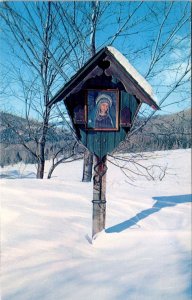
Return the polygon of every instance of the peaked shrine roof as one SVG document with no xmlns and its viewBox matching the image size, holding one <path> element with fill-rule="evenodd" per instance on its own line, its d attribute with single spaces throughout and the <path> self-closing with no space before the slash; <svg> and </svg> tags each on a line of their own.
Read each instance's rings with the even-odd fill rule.
<svg viewBox="0 0 192 300">
<path fill-rule="evenodd" d="M 75 92 L 80 89 L 85 82 L 92 77 L 101 74 L 101 70 L 100 63 L 106 61 L 110 62 L 109 67 L 106 68 L 105 73 L 107 75 L 113 76 L 120 80 L 123 84 L 127 92 L 131 94 L 136 96 L 140 101 L 149 105 L 156 110 L 160 108 L 157 103 L 151 86 L 146 80 L 130 63 L 127 58 L 123 55 L 116 49 L 113 47 L 109 46 L 102 49 L 91 58 L 87 62 L 55 95 L 48 104 L 48 106 L 51 106 L 59 101 L 63 100 L 71 94 Z"/>
</svg>

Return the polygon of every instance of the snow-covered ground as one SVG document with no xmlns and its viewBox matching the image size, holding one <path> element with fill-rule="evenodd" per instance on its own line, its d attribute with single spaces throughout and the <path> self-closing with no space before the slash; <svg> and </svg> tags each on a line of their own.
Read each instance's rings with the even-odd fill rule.
<svg viewBox="0 0 192 300">
<path fill-rule="evenodd" d="M 1 267 L 2 279 L 1 294 L 2 300 L 141 300 L 191 300 L 191 166 L 191 150 L 177 150 L 157 153 L 156 163 L 169 164 L 169 174 L 161 181 L 148 181 L 139 176 L 132 186 L 121 171 L 113 165 L 108 163 L 107 194 L 107 208 L 106 231 L 102 233 L 90 244 L 92 209 L 92 183 L 81 183 L 82 161 L 78 161 L 62 165 L 57 168 L 51 180 L 35 180 L 34 175 L 34 166 L 29 166 L 18 165 L 2 169 L 1 192 L 1 236 L 2 242 Z"/>
</svg>

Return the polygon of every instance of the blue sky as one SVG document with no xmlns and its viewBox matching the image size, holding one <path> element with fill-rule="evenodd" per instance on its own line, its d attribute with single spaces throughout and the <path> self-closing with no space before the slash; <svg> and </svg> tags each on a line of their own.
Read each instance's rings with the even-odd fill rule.
<svg viewBox="0 0 192 300">
<path fill-rule="evenodd" d="M 180 1 L 173 4 L 169 17 L 164 22 L 164 28 L 162 28 L 159 44 L 161 46 L 165 43 L 169 36 L 171 31 L 174 32 L 171 44 L 165 56 L 157 64 L 155 68 L 157 73 L 156 76 L 149 76 L 148 80 L 151 84 L 159 101 L 161 100 L 173 84 L 174 80 L 176 81 L 186 68 L 188 62 L 186 58 L 190 55 L 191 51 L 190 28 L 190 21 L 183 21 L 183 25 L 178 28 L 175 28 L 175 24 L 179 23 L 180 18 L 186 10 L 190 15 L 190 7 L 189 3 Z M 152 22 L 142 22 L 128 32 L 127 36 L 122 34 L 122 36 L 116 39 L 113 45 L 123 53 L 140 73 L 145 76 L 151 60 L 151 56 L 153 51 L 149 52 L 147 47 L 152 39 L 156 39 L 160 26 L 160 24 L 164 21 L 160 13 L 157 17 L 152 19 Z M 191 101 L 190 96 L 190 82 L 187 83 L 183 89 L 177 90 L 168 98 L 162 106 L 162 110 L 161 113 L 167 113 L 184 109 L 190 106 Z M 150 6 L 151 11 L 154 6 L 157 11 L 161 12 L 164 6 L 165 5 L 170 6 L 171 2 L 167 1 L 166 3 L 162 1 L 160 2 L 146 2 L 138 9 L 138 13 L 135 15 L 135 19 L 139 18 L 141 19 L 145 17 Z M 98 45 L 100 45 L 101 41 L 105 39 L 103 35 L 113 35 L 116 26 L 112 27 L 109 26 L 98 34 Z M 139 50 L 137 49 L 143 49 L 137 56 L 133 54 Z M 178 103 L 181 98 L 184 99 L 188 98 L 188 100 Z M 173 101 L 178 102 L 174 105 L 170 105 Z M 124 3 L 124 9 L 128 5 L 128 3 Z M 138 6 L 139 2 L 136 2 L 134 7 Z M 168 63 L 171 67 L 167 69 Z M 155 42 L 153 46 L 155 49 Z"/>
<path fill-rule="evenodd" d="M 123 53 L 140 73 L 145 77 L 151 61 L 155 52 L 155 48 L 158 39 L 159 48 L 163 46 L 174 27 L 179 21 L 183 14 L 190 15 L 190 7 L 189 2 L 183 1 L 179 1 L 174 3 L 167 19 L 163 22 L 164 15 L 162 13 L 165 8 L 168 12 L 171 4 L 169 1 L 163 2 L 150 2 L 146 1 L 145 3 L 124 1 L 125 2 L 112 2 L 107 8 L 100 21 L 96 35 L 96 45 L 98 50 L 102 47 L 108 45 L 113 39 L 113 46 Z M 152 76 L 148 76 L 148 80 L 151 84 L 155 92 L 157 99 L 160 101 L 185 69 L 187 65 L 186 57 L 190 54 L 190 30 L 189 21 L 186 21 L 180 29 L 174 33 L 168 50 L 155 66 Z M 170 95 L 164 104 L 161 113 L 166 113 L 178 111 L 190 106 L 190 87 L 189 83 Z M 24 113 L 25 109 L 22 101 L 8 94 L 6 96 L 1 94 L 1 110 L 14 111 L 18 114 Z M 13 57 L 7 44 L 4 40 L 1 44 L 1 64 L 5 65 L 7 71 L 12 68 L 12 64 L 19 67 L 25 73 L 24 68 L 19 61 Z M 5 71 L 2 67 L 3 74 L 2 79 L 5 85 L 10 85 L 17 95 L 22 96 L 22 92 L 17 85 L 16 78 L 6 83 L 4 79 Z M 114 39 L 114 34 L 121 28 L 122 24 L 125 24 L 121 35 Z M 14 4 L 18 11 L 22 12 L 22 3 L 16 1 Z M 131 15 L 131 27 L 126 30 L 126 19 Z M 60 81 L 55 88 L 55 91 L 62 87 L 64 81 L 60 77 Z M 170 105 L 173 102 L 179 102 L 181 98 L 186 100 L 178 104 Z M 27 69 L 26 76 L 31 80 L 32 76 Z M 162 22 L 163 26 L 159 40 L 158 35 L 160 31 L 160 27 Z M 118 22 L 121 18 L 121 25 L 119 26 Z M 146 20 L 146 15 L 148 18 L 150 13 L 150 19 Z M 9 42 L 9 35 L 6 40 Z"/>
</svg>

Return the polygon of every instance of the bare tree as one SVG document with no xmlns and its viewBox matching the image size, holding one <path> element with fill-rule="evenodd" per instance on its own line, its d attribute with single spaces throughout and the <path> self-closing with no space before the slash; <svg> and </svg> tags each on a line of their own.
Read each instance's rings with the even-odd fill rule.
<svg viewBox="0 0 192 300">
<path fill-rule="evenodd" d="M 91 11 L 92 13 L 90 19 L 90 29 L 91 27 L 90 36 L 90 55 L 93 56 L 96 54 L 96 34 L 97 26 L 100 10 L 100 5 L 98 1 L 92 1 L 90 2 L 91 6 Z M 90 182 L 92 178 L 93 157 L 93 154 L 88 150 L 86 150 L 84 154 L 83 169 L 83 174 L 82 181 L 85 182 Z"/>
<path fill-rule="evenodd" d="M 93 56 L 96 54 L 96 46 L 97 48 L 96 41 L 98 32 L 102 26 L 105 27 L 102 18 L 107 15 L 107 18 L 111 17 L 114 12 L 108 11 L 109 7 L 110 7 L 109 3 L 105 4 L 104 6 L 98 1 L 91 1 L 90 4 L 90 12 L 88 12 L 90 21 L 90 29 L 91 27 L 90 35 L 90 55 Z M 132 24 L 129 26 L 134 26 L 132 22 L 132 18 L 133 16 L 143 3 L 141 1 L 135 8 L 132 13 L 127 16 L 125 17 L 127 18 L 122 17 L 121 2 L 120 5 L 120 10 L 118 10 L 118 15 L 116 20 L 118 25 L 118 28 L 113 35 L 109 44 L 111 45 L 115 42 L 116 38 L 120 36 L 120 35 L 127 27 L 130 22 Z M 84 154 L 83 175 L 82 181 L 87 182 L 91 181 L 92 177 L 93 158 L 93 154 L 91 153 L 87 150 Z M 138 23 L 141 21 L 140 19 Z M 104 42 L 107 43 L 107 41 Z"/>
<path fill-rule="evenodd" d="M 87 57 L 85 54 L 86 43 L 82 44 L 82 32 L 84 40 L 86 37 L 86 26 L 84 27 L 86 20 L 83 13 L 78 19 L 76 16 L 76 7 L 74 11 L 68 3 L 54 3 L 50 2 L 34 3 L 11 3 L 5 2 L 1 4 L 1 10 L 0 14 L 3 22 L 4 43 L 8 43 L 7 48 L 10 52 L 10 55 L 14 60 L 13 66 L 11 62 L 5 64 L 5 68 L 9 67 L 10 71 L 7 78 L 14 80 L 13 75 L 13 70 L 16 71 L 14 75 L 17 81 L 14 85 L 9 84 L 7 87 L 7 93 L 20 100 L 25 104 L 24 110 L 28 125 L 28 133 L 32 136 L 30 115 L 38 119 L 39 123 L 38 134 L 32 137 L 37 147 L 34 152 L 20 136 L 21 144 L 33 154 L 36 159 L 38 167 L 37 170 L 37 178 L 43 178 L 45 162 L 45 152 L 46 138 L 53 113 L 47 105 L 51 97 L 51 93 L 57 86 L 60 81 L 67 81 L 70 76 L 78 69 Z M 19 84 L 21 88 L 18 92 L 18 88 Z M 15 128 L 15 134 L 19 134 Z M 70 16 L 73 11 L 73 18 Z M 85 28 L 83 32 L 81 28 Z"/>
<path fill-rule="evenodd" d="M 64 148 L 59 149 L 53 156 L 52 159 L 52 164 L 49 170 L 47 178 L 50 179 L 54 171 L 57 166 L 63 163 L 68 163 L 72 161 L 82 159 L 82 155 L 84 151 L 84 148 L 79 145 L 77 141 L 70 141 L 67 143 L 65 143 Z"/>
<path fill-rule="evenodd" d="M 50 60 L 49 49 L 53 31 L 55 28 L 52 22 L 53 16 L 51 9 L 51 3 L 44 3 L 44 8 L 37 5 L 35 13 L 40 17 L 40 26 L 37 25 L 34 13 L 32 13 L 27 3 L 23 3 L 23 7 L 27 15 L 23 15 L 11 5 L 7 3 L 2 3 L 1 17 L 3 18 L 5 27 L 4 26 L 5 33 L 9 34 L 17 46 L 15 48 L 12 43 L 12 50 L 14 54 L 20 62 L 19 70 L 21 68 L 21 64 L 25 66 L 24 71 L 26 74 L 27 68 L 30 73 L 34 75 L 34 79 L 31 83 L 37 88 L 36 99 L 39 92 L 40 96 L 40 102 L 36 108 L 36 110 L 42 117 L 41 127 L 39 131 L 39 137 L 35 140 L 37 147 L 36 151 L 32 153 L 36 157 L 38 165 L 37 174 L 37 178 L 43 178 L 45 161 L 45 152 L 46 136 L 48 128 L 50 115 L 50 109 L 46 107 L 50 97 L 50 89 L 56 75 L 55 70 L 49 68 Z M 20 76 L 20 81 L 25 88 L 24 93 L 24 100 L 27 108 L 26 111 L 27 120 L 31 107 L 31 102 L 28 102 L 30 90 L 33 86 L 29 86 L 27 92 L 26 89 L 27 84 L 23 76 Z M 25 148 L 31 151 L 26 144 L 23 139 L 22 143 Z M 28 123 L 30 129 L 31 124 Z M 10 38 L 8 43 L 11 43 Z"/>
<path fill-rule="evenodd" d="M 144 77 L 151 83 L 159 100 L 159 105 L 162 110 L 169 106 L 178 105 L 185 102 L 189 105 L 190 73 L 190 35 L 189 24 L 190 20 L 189 3 L 173 3 L 175 2 L 150 3 L 136 2 L 138 3 L 124 2 L 117 4 L 112 4 L 108 8 L 107 16 L 112 20 L 115 20 L 114 31 L 110 28 L 110 34 L 107 38 L 101 45 L 113 45 L 120 44 L 127 54 L 129 59 L 133 61 L 133 65 L 143 66 L 143 70 L 139 69 Z M 96 14 L 97 12 L 97 6 L 95 2 L 92 6 L 93 13 L 92 16 L 92 26 L 93 32 L 91 36 L 92 54 L 95 54 L 96 44 L 96 39 L 99 27 L 108 28 L 112 25 L 101 19 L 97 22 Z M 136 122 L 133 127 L 127 138 L 128 140 L 133 136 L 137 135 L 153 116 L 156 111 L 151 111 L 144 106 L 140 114 L 142 122 Z M 89 181 L 91 177 L 92 161 L 86 152 L 84 162 L 84 170 L 89 170 Z M 142 44 L 138 48 L 138 44 L 134 42 L 135 38 L 142 40 Z M 110 10 L 111 6 L 113 11 L 113 17 L 110 16 Z M 128 41 L 124 47 L 122 41 L 126 39 Z M 147 63 L 144 66 L 143 62 L 145 58 Z M 179 9 L 180 13 L 175 14 Z M 146 39 L 142 38 L 146 34 Z"/>
</svg>

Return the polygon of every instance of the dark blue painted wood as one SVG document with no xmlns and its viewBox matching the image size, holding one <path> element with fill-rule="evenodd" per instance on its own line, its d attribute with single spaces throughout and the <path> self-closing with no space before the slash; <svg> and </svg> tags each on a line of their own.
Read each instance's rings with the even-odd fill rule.
<svg viewBox="0 0 192 300">
<path fill-rule="evenodd" d="M 124 140 L 130 128 L 125 128 L 121 126 L 120 126 L 119 130 L 114 132 L 108 131 L 86 131 L 85 128 L 81 128 L 80 131 L 80 139 L 83 144 L 93 153 L 97 155 L 97 156 L 101 158 L 108 153 L 110 153 L 118 146 L 120 142 Z M 135 114 L 138 107 L 138 103 L 135 98 L 135 97 L 126 93 L 123 93 L 122 97 L 120 99 L 120 105 L 121 103 L 123 108 L 125 106 L 123 105 L 128 105 L 131 111 L 131 119 L 133 120 Z"/>
<path fill-rule="evenodd" d="M 78 137 L 83 144 L 93 153 L 101 158 L 114 150 L 118 146 L 120 142 L 124 140 L 127 134 L 130 130 L 133 120 L 138 108 L 139 102 L 136 97 L 127 93 L 124 88 L 123 85 L 114 78 L 103 75 L 91 79 L 87 81 L 80 92 L 74 94 L 65 101 L 68 110 L 70 115 Z M 74 109 L 77 104 L 82 104 L 85 108 L 85 90 L 89 88 L 101 89 L 110 88 L 115 88 L 119 90 L 119 122 L 120 122 L 121 110 L 126 107 L 130 109 L 131 122 L 130 126 L 125 127 L 120 123 L 119 130 L 117 131 L 92 131 L 86 129 L 86 124 L 74 124 Z"/>
</svg>

